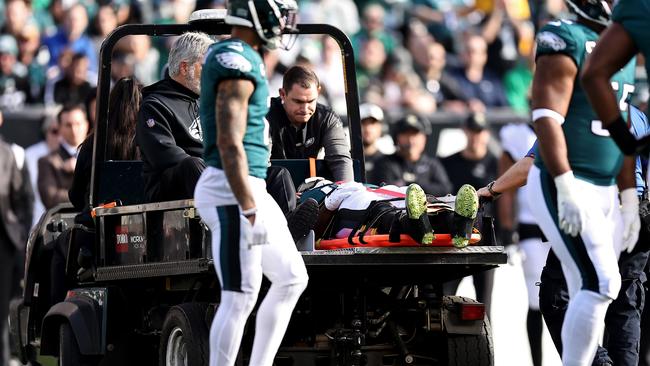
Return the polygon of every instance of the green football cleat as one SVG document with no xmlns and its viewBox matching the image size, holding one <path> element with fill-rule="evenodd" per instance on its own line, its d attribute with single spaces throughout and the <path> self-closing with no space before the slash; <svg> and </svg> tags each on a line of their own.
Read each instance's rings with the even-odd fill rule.
<svg viewBox="0 0 650 366">
<path fill-rule="evenodd" d="M 452 243 L 454 247 L 458 248 L 462 248 L 466 247 L 469 243 L 469 240 L 461 236 L 454 236 L 456 237 L 452 238 Z"/>
<path fill-rule="evenodd" d="M 452 232 L 452 244 L 457 248 L 463 248 L 467 246 L 471 237 L 473 222 L 477 215 L 479 203 L 478 197 L 476 191 L 472 185 L 465 184 L 458 190 L 455 201 L 455 214 Z"/>
<path fill-rule="evenodd" d="M 457 214 L 466 218 L 472 219 L 476 218 L 478 210 L 479 204 L 477 193 L 474 187 L 468 184 L 464 184 L 466 185 L 461 186 L 457 193 L 455 201 L 455 208 L 454 210 Z"/>
<path fill-rule="evenodd" d="M 427 200 L 426 195 L 423 189 L 417 184 L 413 183 L 408 186 L 406 193 L 405 203 L 407 214 L 410 219 L 419 219 L 422 214 L 426 213 L 427 207 Z"/>
</svg>

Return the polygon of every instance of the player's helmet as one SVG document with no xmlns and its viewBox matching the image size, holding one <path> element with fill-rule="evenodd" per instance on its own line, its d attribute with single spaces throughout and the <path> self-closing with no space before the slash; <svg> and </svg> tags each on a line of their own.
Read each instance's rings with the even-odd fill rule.
<svg viewBox="0 0 650 366">
<path fill-rule="evenodd" d="M 273 49 L 280 47 L 284 49 L 288 49 L 292 46 L 295 39 L 295 34 L 291 37 L 289 36 L 286 40 L 282 39 L 282 35 L 283 31 L 290 34 L 296 31 L 297 12 L 298 8 L 295 0 L 230 0 L 229 3 L 225 20 L 227 24 L 253 28 L 263 42 L 266 48 Z"/>
<path fill-rule="evenodd" d="M 602 0 L 565 0 L 570 9 L 579 16 L 605 26 L 609 25 L 611 21 L 611 5 L 608 1 Z"/>
</svg>

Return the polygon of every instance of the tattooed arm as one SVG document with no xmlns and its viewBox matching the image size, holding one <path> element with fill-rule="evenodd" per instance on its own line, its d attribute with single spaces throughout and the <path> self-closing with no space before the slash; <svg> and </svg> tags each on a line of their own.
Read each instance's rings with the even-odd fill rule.
<svg viewBox="0 0 650 366">
<path fill-rule="evenodd" d="M 248 164 L 243 145 L 243 138 L 246 131 L 248 101 L 254 90 L 254 84 L 250 80 L 240 79 L 230 79 L 219 82 L 216 100 L 216 110 L 217 144 L 224 170 L 230 186 L 242 210 L 254 208 L 255 204 L 248 180 Z M 249 220 L 254 224 L 255 216 L 251 216 Z"/>
</svg>

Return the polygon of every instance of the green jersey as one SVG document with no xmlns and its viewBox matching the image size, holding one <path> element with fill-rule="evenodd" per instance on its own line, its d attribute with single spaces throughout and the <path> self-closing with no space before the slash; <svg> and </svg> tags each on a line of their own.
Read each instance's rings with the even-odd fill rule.
<svg viewBox="0 0 650 366">
<path fill-rule="evenodd" d="M 270 144 L 268 123 L 265 118 L 268 110 L 269 98 L 269 90 L 263 61 L 258 52 L 245 42 L 235 39 L 228 39 L 212 45 L 206 54 L 201 75 L 201 87 L 200 110 L 201 120 L 204 136 L 204 158 L 207 165 L 223 169 L 221 158 L 217 147 L 216 108 L 215 102 L 219 83 L 224 80 L 235 79 L 244 79 L 252 81 L 255 87 L 254 91 L 248 102 L 246 131 L 243 140 L 243 144 L 248 163 L 248 175 L 265 179 L 270 155 Z"/>
<path fill-rule="evenodd" d="M 544 55 L 563 54 L 571 58 L 577 66 L 578 70 L 574 84 L 569 107 L 562 126 L 567 144 L 569 162 L 575 176 L 597 185 L 609 186 L 615 183 L 615 179 L 622 166 L 623 156 L 621 152 L 602 125 L 590 104 L 579 80 L 580 71 L 585 62 L 586 58 L 594 48 L 599 37 L 598 33 L 581 24 L 565 20 L 558 20 L 547 23 L 539 32 L 536 40 L 537 44 L 536 57 Z M 633 60 L 611 78 L 611 85 L 617 95 L 620 108 L 626 119 L 627 99 L 630 93 L 634 91 L 634 76 L 635 60 Z M 536 154 L 535 163 L 541 170 L 545 168 L 540 154 Z"/>
<path fill-rule="evenodd" d="M 646 60 L 650 60 L 650 2 L 638 0 L 619 0 L 613 10 L 612 18 L 614 22 L 621 24 L 630 36 L 634 42 L 639 51 L 644 55 Z M 647 73 L 650 77 L 650 62 L 645 63 Z"/>
</svg>

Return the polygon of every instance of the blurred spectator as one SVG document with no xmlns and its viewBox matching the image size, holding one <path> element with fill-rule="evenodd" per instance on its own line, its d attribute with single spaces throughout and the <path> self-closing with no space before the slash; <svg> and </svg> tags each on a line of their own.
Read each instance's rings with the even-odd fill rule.
<svg viewBox="0 0 650 366">
<path fill-rule="evenodd" d="M 354 48 L 357 53 L 360 51 L 364 44 L 368 42 L 371 39 L 377 39 L 382 43 L 385 54 L 391 54 L 396 45 L 395 37 L 385 28 L 385 10 L 380 4 L 372 3 L 363 8 L 362 23 L 361 30 L 352 36 L 351 40 Z"/>
<path fill-rule="evenodd" d="M 5 335 L 10 299 L 15 294 L 16 272 L 15 268 L 16 262 L 16 256 L 20 256 L 24 252 L 31 221 L 32 195 L 29 181 L 18 168 L 14 154 L 10 146 L 0 138 L 0 169 L 3 173 L 0 177 L 0 281 L 0 329 L 0 364 L 9 365 L 7 344 Z"/>
<path fill-rule="evenodd" d="M 436 101 L 434 97 L 424 89 L 421 81 L 415 73 L 409 73 L 404 75 L 403 81 L 401 84 L 401 106 L 404 110 L 423 115 L 428 115 L 432 114 L 436 111 L 437 107 Z"/>
<path fill-rule="evenodd" d="M 510 70 L 505 74 L 503 82 L 506 96 L 510 106 L 515 111 L 524 113 L 528 113 L 529 109 L 530 91 L 535 63 L 534 56 L 534 50 L 532 46 L 532 40 L 534 36 L 532 25 L 529 24 L 521 28 L 527 30 L 522 33 L 522 38 L 531 38 L 531 46 L 527 49 L 520 49 L 521 55 L 515 67 Z"/>
<path fill-rule="evenodd" d="M 159 1 L 159 18 L 154 22 L 158 24 L 174 24 L 172 23 L 185 24 L 189 19 L 189 17 L 194 10 L 196 4 L 196 0 L 169 0 L 165 1 Z M 119 24 L 123 24 L 126 19 L 118 19 Z"/>
<path fill-rule="evenodd" d="M 335 181 L 353 181 L 353 172 L 349 141 L 339 116 L 334 113 L 330 108 L 317 102 L 320 89 L 319 77 L 308 67 L 298 65 L 289 69 L 285 74 L 279 98 L 272 98 L 266 118 L 269 122 L 272 141 L 271 159 L 302 159 L 323 157 Z"/>
<path fill-rule="evenodd" d="M 383 134 L 384 122 L 384 114 L 381 108 L 375 104 L 365 103 L 360 106 L 360 115 L 362 138 L 364 149 L 365 168 L 367 176 L 372 176 L 376 162 L 385 155 L 386 151 L 391 149 L 385 146 L 380 140 Z"/>
<path fill-rule="evenodd" d="M 358 14 L 358 9 L 354 1 L 350 0 L 317 0 L 302 3 L 300 7 L 300 21 L 306 23 L 321 23 L 330 24 L 340 29 L 348 35 L 353 35 L 359 31 L 360 25 Z"/>
<path fill-rule="evenodd" d="M 428 121 L 414 114 L 408 114 L 393 125 L 392 134 L 397 151 L 392 155 L 384 156 L 376 162 L 373 175 L 368 178 L 368 182 L 377 184 L 384 183 L 404 186 L 414 183 L 418 183 L 426 193 L 438 196 L 443 196 L 451 192 L 452 186 L 442 165 L 437 158 L 424 155 L 428 135 L 430 131 L 430 126 Z"/>
<path fill-rule="evenodd" d="M 134 73 L 136 78 L 144 85 L 149 85 L 159 80 L 159 68 L 160 54 L 158 50 L 152 47 L 151 38 L 145 35 L 136 35 L 128 37 L 130 49 L 134 58 Z"/>
<path fill-rule="evenodd" d="M 433 95 L 438 106 L 446 110 L 451 110 L 461 112 L 466 108 L 465 98 L 456 79 L 455 79 L 445 70 L 446 62 L 446 49 L 439 43 L 432 41 L 426 47 L 426 64 L 416 64 L 416 69 L 427 91 Z"/>
<path fill-rule="evenodd" d="M 121 51 L 115 51 L 112 58 L 111 69 L 111 79 L 113 84 L 118 80 L 127 77 L 132 77 L 135 73 L 135 59 L 132 53 Z"/>
<path fill-rule="evenodd" d="M 362 44 L 357 64 L 357 80 L 360 96 L 364 100 L 365 93 L 372 87 L 382 88 L 382 81 L 384 68 L 387 58 L 387 54 L 383 44 L 378 38 L 369 38 Z"/>
<path fill-rule="evenodd" d="M 483 187 L 492 181 L 496 179 L 497 169 L 497 157 L 488 150 L 488 144 L 490 137 L 490 131 L 488 127 L 486 116 L 481 112 L 470 114 L 463 124 L 463 131 L 467 138 L 467 144 L 465 148 L 459 152 L 441 160 L 453 185 L 453 191 L 457 190 L 464 184 L 469 184 L 477 188 Z"/>
<path fill-rule="evenodd" d="M 474 34 L 466 36 L 463 47 L 462 56 L 465 68 L 454 71 L 452 75 L 458 83 L 465 96 L 474 110 L 480 111 L 486 107 L 500 107 L 507 106 L 507 103 L 501 82 L 497 76 L 485 67 L 487 59 L 487 45 L 482 36 Z"/>
<path fill-rule="evenodd" d="M 44 139 L 37 143 L 30 146 L 25 150 L 26 162 L 30 175 L 31 186 L 36 190 L 38 181 L 38 163 L 39 159 L 59 149 L 60 144 L 58 130 L 58 123 L 55 116 L 47 116 L 42 126 L 42 132 L 44 136 Z M 40 194 L 35 194 L 32 226 L 36 224 L 45 210 L 45 208 L 40 198 Z"/>
<path fill-rule="evenodd" d="M 76 4 L 65 11 L 64 22 L 59 28 L 56 34 L 43 40 L 44 45 L 46 45 L 51 55 L 49 66 L 55 66 L 64 50 L 69 49 L 76 53 L 84 53 L 89 61 L 89 70 L 96 71 L 98 67 L 98 63 L 97 52 L 91 39 L 85 33 L 88 23 L 88 18 L 86 10 L 84 6 L 80 4 Z"/>
<path fill-rule="evenodd" d="M 45 47 L 41 47 L 40 38 L 40 32 L 37 26 L 33 24 L 28 24 L 22 31 L 17 38 L 18 44 L 18 64 L 16 70 L 19 76 L 26 77 L 29 83 L 30 90 L 28 98 L 28 103 L 43 103 L 43 96 L 46 80 L 47 65 L 49 56 Z"/>
<path fill-rule="evenodd" d="M 98 53 L 101 49 L 101 45 L 104 40 L 118 25 L 117 15 L 112 5 L 108 4 L 100 6 L 93 21 L 93 33 L 92 40 L 95 49 Z"/>
<path fill-rule="evenodd" d="M 454 50 L 454 37 L 453 33 L 459 30 L 459 23 L 457 19 L 458 15 L 463 16 L 468 12 L 464 1 L 434 0 L 412 0 L 413 4 L 409 10 L 410 20 L 411 24 L 415 20 L 424 24 L 431 35 L 447 49 Z"/>
<path fill-rule="evenodd" d="M 514 67 L 518 59 L 518 46 L 520 38 L 519 32 L 519 28 L 523 21 L 531 17 L 527 0 L 492 0 L 490 1 L 482 1 L 477 3 L 478 8 L 485 16 L 482 23 L 481 34 L 485 40 L 488 46 L 487 52 L 488 56 L 487 63 L 487 68 L 501 77 L 508 71 Z"/>
<path fill-rule="evenodd" d="M 271 97 L 278 97 L 279 90 L 282 86 L 282 82 L 283 76 L 287 69 L 284 65 L 280 63 L 279 56 L 279 52 L 264 52 L 263 57 L 266 73 L 267 78 L 269 86 L 269 93 Z"/>
<path fill-rule="evenodd" d="M 97 109 L 96 111 L 97 103 L 96 105 L 97 97 L 97 88 L 93 86 L 88 93 L 84 102 L 85 111 L 88 118 L 89 124 L 89 134 L 94 131 L 96 124 L 96 115 Z"/>
<path fill-rule="evenodd" d="M 320 62 L 315 65 L 315 72 L 320 78 L 323 89 L 323 94 L 325 94 L 331 108 L 339 115 L 347 115 L 347 108 L 345 96 L 345 83 L 341 53 L 338 43 L 332 38 L 328 36 L 322 36 L 322 50 Z"/>
<path fill-rule="evenodd" d="M 467 146 L 461 151 L 442 160 L 443 165 L 453 185 L 453 191 L 457 190 L 464 184 L 469 184 L 477 188 L 483 187 L 495 179 L 497 175 L 497 157 L 488 150 L 488 143 L 490 135 L 485 115 L 481 113 L 471 114 L 466 120 L 463 129 L 467 137 Z M 474 283 L 478 301 L 484 303 L 486 307 L 486 313 L 490 315 L 491 298 L 494 280 L 494 270 L 489 270 L 473 276 Z M 444 288 L 445 295 L 455 295 L 460 279 L 445 283 Z"/>
<path fill-rule="evenodd" d="M 70 104 L 83 104 L 93 88 L 87 78 L 89 63 L 88 58 L 82 53 L 78 53 L 73 56 L 70 64 L 65 70 L 63 78 L 55 82 L 52 96 L 53 100 L 45 100 L 46 104 L 56 103 L 61 105 Z"/>
<path fill-rule="evenodd" d="M 16 73 L 18 49 L 16 41 L 11 35 L 2 35 L 0 38 L 0 110 L 16 110 L 22 107 L 25 103 L 30 95 L 29 90 L 29 82 L 25 77 L 21 77 Z"/>
<path fill-rule="evenodd" d="M 6 0 L 5 7 L 6 5 L 5 14 L 5 21 L 4 26 L 0 29 L 0 33 L 12 35 L 13 37 L 18 38 L 24 28 L 28 23 L 31 16 L 31 10 L 29 4 L 26 0 Z"/>
<path fill-rule="evenodd" d="M 74 168 L 76 164 L 76 158 L 78 151 L 78 147 L 85 139 L 89 128 L 88 121 L 84 109 L 82 105 L 73 105 L 69 106 L 65 106 L 59 113 L 57 117 L 60 137 L 60 146 L 58 150 L 54 151 L 38 160 L 38 188 L 41 199 L 46 209 L 49 209 L 60 203 L 69 202 L 68 195 L 68 191 L 72 185 Z"/>
</svg>

